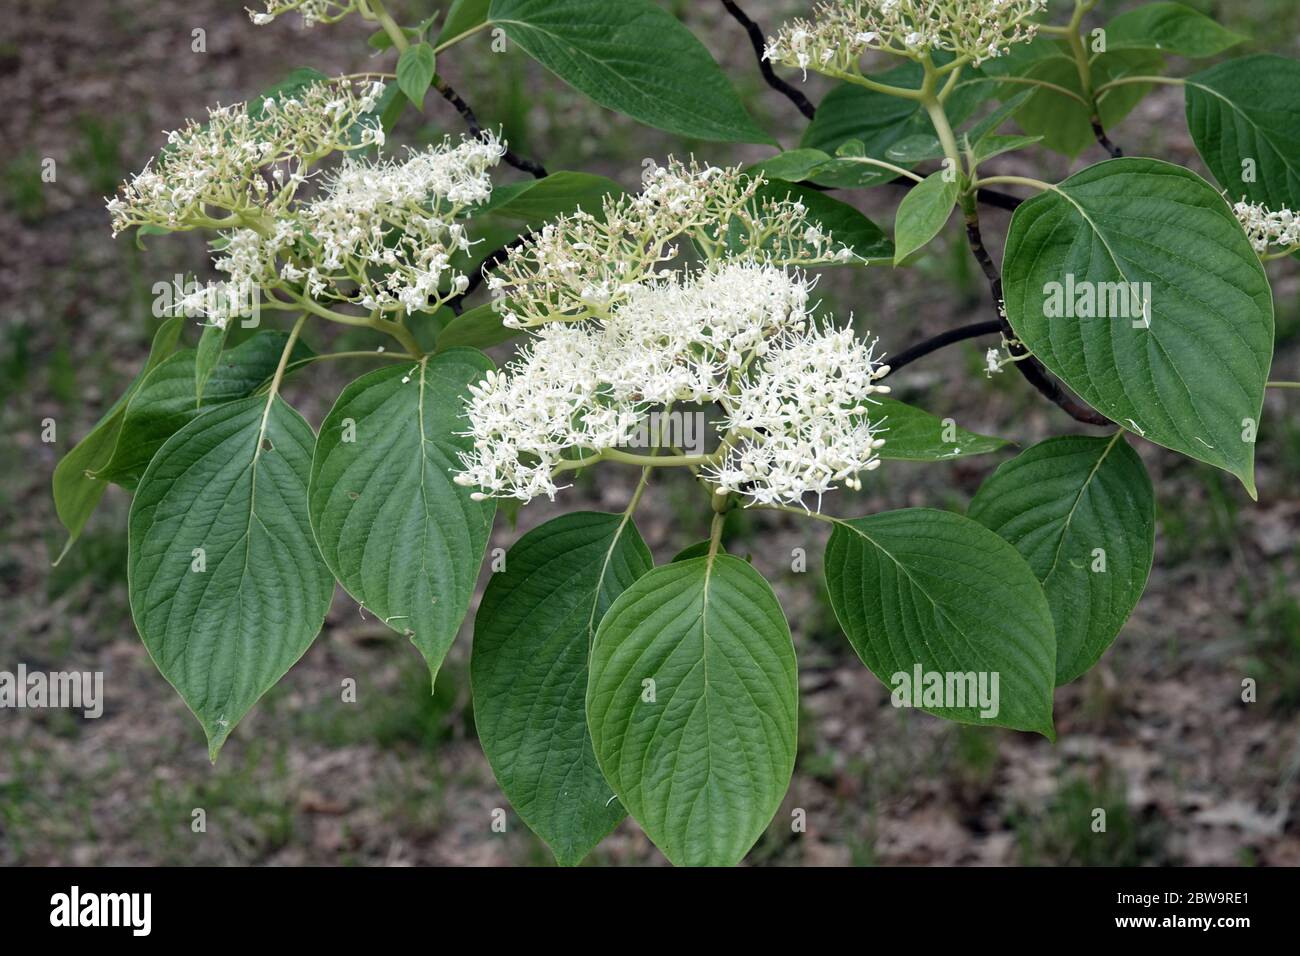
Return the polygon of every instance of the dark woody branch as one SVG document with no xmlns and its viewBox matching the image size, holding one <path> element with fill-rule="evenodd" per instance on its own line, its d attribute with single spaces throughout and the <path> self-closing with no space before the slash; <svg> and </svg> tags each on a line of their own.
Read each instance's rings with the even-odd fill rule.
<svg viewBox="0 0 1300 956">
<path fill-rule="evenodd" d="M 483 138 L 484 132 L 474 112 L 459 94 L 444 81 L 441 76 L 436 76 L 432 85 L 460 114 L 476 137 Z M 503 155 L 504 161 L 513 167 L 539 178 L 545 177 L 548 173 L 540 163 L 521 157 L 507 149 Z"/>
</svg>

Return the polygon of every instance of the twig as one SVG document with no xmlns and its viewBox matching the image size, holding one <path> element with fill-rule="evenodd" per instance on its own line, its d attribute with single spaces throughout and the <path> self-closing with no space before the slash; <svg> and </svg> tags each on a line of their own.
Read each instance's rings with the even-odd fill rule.
<svg viewBox="0 0 1300 956">
<path fill-rule="evenodd" d="M 1017 360 L 1013 364 L 1038 391 L 1076 420 L 1090 425 L 1107 426 L 1114 424 L 1110 419 L 1068 395 L 1058 382 L 1050 376 L 1045 367 L 1016 338 L 1014 331 L 1006 317 L 1001 275 L 984 245 L 977 216 L 972 214 L 966 217 L 966 231 L 969 245 L 987 279 L 999 317 L 998 321 L 1011 353 Z"/>
<path fill-rule="evenodd" d="M 977 192 L 977 199 L 987 205 L 1013 212 L 1025 199 L 1006 193 L 981 187 Z M 914 188 L 918 183 L 903 177 L 898 177 L 889 181 L 891 185 L 900 186 L 906 189 Z"/>
<path fill-rule="evenodd" d="M 764 34 L 757 24 L 744 13 L 733 0 L 722 0 L 723 6 L 738 23 L 746 30 L 756 55 L 760 72 L 768 85 L 789 99 L 806 118 L 813 119 L 816 109 L 803 93 L 776 75 L 771 65 L 763 56 L 765 41 Z"/>
<path fill-rule="evenodd" d="M 469 277 L 467 285 L 465 289 L 445 302 L 456 314 L 460 314 L 465 299 L 479 288 L 485 280 L 488 271 L 504 262 L 509 256 L 511 252 L 523 244 L 532 234 L 530 230 L 517 236 L 509 242 L 486 255 Z"/>
<path fill-rule="evenodd" d="M 484 138 L 485 132 L 479 123 L 475 113 L 459 94 L 439 76 L 434 79 L 434 87 L 460 114 L 475 137 Z M 513 167 L 530 174 L 537 178 L 544 178 L 548 173 L 541 164 L 522 157 L 507 149 L 503 155 L 504 161 Z"/>
<path fill-rule="evenodd" d="M 1112 158 L 1120 158 L 1124 155 L 1122 149 L 1110 140 L 1100 122 L 1099 118 L 1095 116 L 1090 119 L 1091 126 L 1097 141 L 1109 153 Z"/>
<path fill-rule="evenodd" d="M 973 323 L 948 330 L 902 351 L 895 356 L 886 356 L 890 371 L 883 378 L 887 377 L 906 365 L 947 345 L 977 337 L 1002 332 L 1002 324 L 998 319 Z"/>
</svg>

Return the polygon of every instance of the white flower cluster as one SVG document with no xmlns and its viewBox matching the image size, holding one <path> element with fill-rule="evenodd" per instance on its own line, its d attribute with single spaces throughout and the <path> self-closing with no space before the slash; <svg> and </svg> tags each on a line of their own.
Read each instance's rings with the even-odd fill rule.
<svg viewBox="0 0 1300 956">
<path fill-rule="evenodd" d="M 1029 18 L 1046 8 L 1046 0 L 829 0 L 817 6 L 812 20 L 795 19 L 784 25 L 765 47 L 764 58 L 787 66 L 833 74 L 856 74 L 863 54 L 870 49 L 914 58 L 927 51 L 943 50 L 976 64 L 1005 53 L 1010 44 L 1032 40 L 1038 28 Z"/>
<path fill-rule="evenodd" d="M 504 145 L 491 135 L 414 152 L 404 161 L 361 162 L 350 158 L 328 180 L 321 196 L 300 208 L 298 229 L 304 241 L 315 246 L 311 258 L 315 275 L 287 263 L 280 275 L 290 281 L 307 280 L 312 295 L 360 305 L 367 310 L 434 311 L 445 297 L 464 291 L 469 278 L 450 269 L 453 254 L 470 251 L 470 239 L 458 217 L 465 208 L 488 201 L 492 188 L 490 173 L 504 154 Z"/>
<path fill-rule="evenodd" d="M 297 11 L 300 15 L 305 26 L 310 27 L 318 24 L 331 24 L 337 22 L 358 9 L 356 0 L 265 0 L 265 12 L 247 9 L 251 21 L 256 25 L 267 25 L 286 13 Z"/>
<path fill-rule="evenodd" d="M 1287 249 L 1300 246 L 1300 216 L 1288 208 L 1272 211 L 1266 205 L 1249 203 L 1244 199 L 1233 206 L 1234 213 L 1245 231 L 1255 251 L 1260 254 L 1266 253 L 1271 245 Z"/>
<path fill-rule="evenodd" d="M 343 80 L 317 83 L 261 101 L 253 107 L 248 104 L 211 108 L 206 124 L 192 121 L 183 129 L 169 132 L 165 149 L 107 202 L 115 235 L 130 226 L 149 225 L 174 230 L 215 227 L 224 224 L 211 216 L 210 209 L 253 217 L 287 204 L 306 177 L 310 165 L 330 153 L 383 144 L 384 138 L 380 124 L 361 122 L 375 106 L 383 90 L 383 83 L 356 84 Z"/>
<path fill-rule="evenodd" d="M 876 453 L 885 442 L 876 436 L 876 425 L 868 419 L 870 395 L 890 391 L 874 381 L 889 370 L 875 363 L 872 346 L 859 340 L 850 329 L 787 333 L 771 345 L 756 373 L 741 383 L 736 397 L 722 403 L 727 412 L 724 426 L 739 437 L 712 472 L 720 490 L 744 494 L 759 503 L 798 503 L 810 491 L 820 497 L 841 482 L 854 489 L 860 488 L 859 472 L 873 470 L 881 463 Z"/>
<path fill-rule="evenodd" d="M 510 366 L 471 389 L 468 411 L 473 451 L 463 456 L 457 483 L 477 488 L 476 497 L 555 498 L 557 474 L 630 441 L 654 407 L 680 402 L 718 402 L 724 410 L 723 441 L 704 472 L 721 490 L 743 494 L 756 502 L 797 502 L 810 491 L 820 495 L 839 481 L 854 484 L 857 471 L 874 469 L 880 444 L 867 415 L 868 395 L 889 390 L 873 381 L 885 372 L 850 331 L 818 330 L 810 319 L 808 298 L 813 283 L 802 274 L 751 259 L 716 262 L 699 271 L 656 275 L 627 290 L 620 302 L 597 319 L 547 323 Z"/>
<path fill-rule="evenodd" d="M 530 235 L 488 281 L 489 289 L 502 306 L 504 324 L 513 327 L 533 327 L 561 318 L 601 317 L 644 282 L 656 276 L 661 265 L 679 254 L 674 242 L 682 238 L 693 240 L 710 259 L 721 256 L 797 266 L 855 259 L 854 253 L 817 228 L 800 200 L 761 198 L 756 195 L 765 180 L 743 174 L 739 167 L 728 169 L 669 160 L 668 164 L 649 168 L 640 194 L 605 198 L 600 216 L 581 210 L 553 221 Z"/>
<path fill-rule="evenodd" d="M 168 230 L 205 229 L 215 231 L 214 266 L 229 277 L 179 301 L 177 310 L 222 326 L 265 292 L 280 289 L 328 304 L 345 303 L 375 313 L 432 311 L 467 287 L 469 278 L 452 266 L 455 256 L 472 246 L 462 220 L 466 209 L 488 201 L 492 188 L 490 173 L 504 155 L 505 145 L 492 133 L 413 151 L 403 159 L 360 159 L 347 154 L 342 164 L 316 180 L 312 167 L 326 156 L 384 144 L 384 133 L 373 112 L 385 85 L 340 79 L 311 83 L 247 104 L 211 109 L 207 124 L 192 123 L 168 136 L 168 146 L 108 202 L 115 232 L 142 224 Z M 318 184 L 304 197 L 309 177 Z"/>
<path fill-rule="evenodd" d="M 485 202 L 491 195 L 490 170 L 499 162 L 505 147 L 495 136 L 487 135 L 413 152 L 403 161 L 361 161 L 351 157 L 324 179 L 319 195 L 286 208 L 268 232 L 246 228 L 223 232 L 214 266 L 229 275 L 230 290 L 293 285 L 318 302 L 354 304 L 370 311 L 434 312 L 447 298 L 465 290 L 469 277 L 451 266 L 454 254 L 470 250 L 471 243 L 460 217 L 465 208 Z M 219 309 L 205 314 L 213 324 L 224 325 L 231 313 Z M 218 303 L 237 299 L 234 295 L 217 297 Z"/>
</svg>

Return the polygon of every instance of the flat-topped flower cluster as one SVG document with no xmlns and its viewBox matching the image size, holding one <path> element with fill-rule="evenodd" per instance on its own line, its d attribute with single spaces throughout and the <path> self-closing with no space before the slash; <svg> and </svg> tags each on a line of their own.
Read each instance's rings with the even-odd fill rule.
<svg viewBox="0 0 1300 956">
<path fill-rule="evenodd" d="M 357 0 L 264 0 L 264 11 L 247 9 L 251 22 L 256 25 L 265 25 L 290 12 L 298 12 L 304 25 L 310 27 L 319 24 L 331 24 L 339 21 L 358 9 Z"/>
<path fill-rule="evenodd" d="M 231 316 L 225 303 L 245 302 L 263 292 L 272 300 L 276 290 L 329 305 L 347 304 L 376 314 L 430 312 L 466 287 L 469 279 L 452 265 L 457 252 L 467 252 L 471 244 L 462 221 L 466 211 L 489 200 L 492 188 L 490 172 L 504 154 L 504 145 L 493 135 L 444 142 L 397 159 L 359 158 L 357 151 L 384 144 L 383 130 L 374 113 L 384 84 L 334 80 L 315 83 L 256 102 L 212 109 L 205 124 L 194 123 L 168 135 L 167 148 L 108 202 L 115 233 L 136 225 L 171 230 L 207 229 L 216 232 L 214 266 L 228 277 L 222 285 L 182 300 L 181 309 L 223 326 Z M 339 166 L 318 174 L 315 165 L 334 152 L 345 155 Z"/>
<path fill-rule="evenodd" d="M 767 43 L 763 58 L 788 66 L 837 75 L 853 75 L 859 72 L 861 57 L 870 50 L 914 58 L 931 51 L 944 51 L 975 64 L 1003 55 L 1012 43 L 1032 41 L 1038 30 L 1030 18 L 1046 8 L 1046 0 L 832 0 L 817 5 L 811 20 L 799 18 L 789 21 Z"/>
<path fill-rule="evenodd" d="M 1291 250 L 1300 245 L 1300 215 L 1287 208 L 1273 210 L 1262 204 L 1246 202 L 1244 198 L 1233 206 L 1234 213 L 1243 227 L 1255 251 L 1261 254 L 1268 252 L 1270 245 Z"/>
<path fill-rule="evenodd" d="M 670 163 L 652 170 L 639 195 L 606 200 L 601 217 L 579 213 L 550 223 L 511 257 L 491 282 L 509 324 L 534 330 L 531 341 L 502 372 L 491 374 L 472 390 L 468 415 L 475 450 L 464 456 L 460 484 L 478 488 L 477 497 L 554 498 L 562 473 L 595 461 L 633 439 L 652 410 L 678 403 L 716 403 L 722 410 L 719 447 L 700 463 L 700 472 L 721 492 L 736 492 L 758 503 L 799 502 L 810 492 L 818 496 L 876 466 L 881 442 L 869 418 L 870 395 L 889 391 L 875 381 L 888 370 L 874 362 L 872 346 L 847 331 L 815 322 L 809 300 L 814 283 L 797 267 L 852 258 L 852 253 L 809 224 L 798 201 L 756 199 L 761 180 L 732 169 Z M 667 268 L 680 238 L 701 251 L 702 263 L 676 269 Z"/>
</svg>

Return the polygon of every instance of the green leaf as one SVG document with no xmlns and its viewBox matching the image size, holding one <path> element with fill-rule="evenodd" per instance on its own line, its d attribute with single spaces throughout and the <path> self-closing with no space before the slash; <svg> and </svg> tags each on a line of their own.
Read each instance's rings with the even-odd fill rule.
<svg viewBox="0 0 1300 956">
<path fill-rule="evenodd" d="M 586 711 L 594 749 L 605 778 L 654 843 L 676 865 L 733 865 L 739 862 L 771 821 L 789 784 L 796 752 L 797 704 L 796 662 L 789 629 L 772 589 L 748 564 L 732 556 L 695 558 L 653 569 L 621 594 L 600 623 L 591 655 Z"/>
<path fill-rule="evenodd" d="M 371 34 L 366 43 L 373 49 L 382 51 L 389 49 L 393 46 L 393 39 L 386 30 L 381 29 Z M 413 28 L 400 28 L 409 43 L 418 43 L 421 38 L 421 32 Z"/>
<path fill-rule="evenodd" d="M 707 556 L 712 546 L 712 541 L 709 539 L 704 539 L 688 546 L 680 551 L 671 559 L 670 563 L 678 563 L 684 561 Z M 720 553 L 726 553 L 724 548 Z"/>
<path fill-rule="evenodd" d="M 888 397 L 873 398 L 869 416 L 873 423 L 879 423 L 883 429 L 880 435 L 886 441 L 879 451 L 880 458 L 888 460 L 935 461 L 992 452 L 1011 443 L 1003 439 L 975 433 L 960 427 L 949 419 L 941 419 L 923 410 Z"/>
<path fill-rule="evenodd" d="M 1051 613 L 1042 589 L 1029 566 L 1010 544 L 978 523 L 957 514 L 929 509 L 907 509 L 836 522 L 825 552 L 825 571 L 832 609 L 861 660 L 882 681 L 894 688 L 897 705 L 903 674 L 911 683 L 918 665 L 924 675 L 984 674 L 988 690 L 997 674 L 996 706 L 982 708 L 979 702 L 953 696 L 936 704 L 921 697 L 922 708 L 938 716 L 965 723 L 997 725 L 1054 736 L 1051 717 L 1056 655 Z"/>
<path fill-rule="evenodd" d="M 483 349 L 508 341 L 521 334 L 521 330 L 507 327 L 502 324 L 500 310 L 497 302 L 487 302 L 452 319 L 437 337 L 437 352 L 444 352 L 451 348 L 464 347 Z"/>
<path fill-rule="evenodd" d="M 194 365 L 195 379 L 194 399 L 196 408 L 202 404 L 205 387 L 222 354 L 228 334 L 228 326 L 208 325 L 203 328 L 196 352 Z"/>
<path fill-rule="evenodd" d="M 1105 28 L 1106 51 L 1125 49 L 1152 49 L 1194 58 L 1213 56 L 1244 41 L 1246 37 L 1229 30 L 1202 14 L 1182 4 L 1173 2 L 1158 2 L 1145 5 L 1116 16 Z"/>
<path fill-rule="evenodd" d="M 311 466 L 310 519 L 326 563 L 348 593 L 397 632 L 407 634 L 426 659 L 434 679 L 468 609 L 495 512 L 495 500 L 472 501 L 472 490 L 453 483 L 460 455 L 472 448 L 462 413 L 469 385 L 478 383 L 493 366 L 480 352 L 461 349 L 368 373 L 346 387 L 322 425 Z"/>
<path fill-rule="evenodd" d="M 945 156 L 942 144 L 936 136 L 925 134 L 916 134 L 905 138 L 893 144 L 886 150 L 885 157 L 888 161 L 910 165 L 923 161 L 940 158 Z M 865 149 L 858 141 L 854 141 L 852 155 L 866 156 Z M 843 146 L 837 153 L 842 156 L 850 156 Z"/>
<path fill-rule="evenodd" d="M 653 127 L 699 139 L 730 142 L 774 143 L 771 137 L 754 123 L 729 81 L 702 44 L 683 24 L 649 0 L 492 0 L 488 17 L 503 28 L 510 40 L 566 82 L 600 104 Z"/>
<path fill-rule="evenodd" d="M 1233 213 L 1215 189 L 1188 169 L 1150 159 L 1124 158 L 1091 166 L 1018 207 L 1011 221 L 1003 269 L 1007 317 L 1018 337 L 1046 366 L 1088 403 L 1133 433 L 1236 474 L 1254 497 L 1253 432 L 1258 425 L 1273 346 L 1273 305 L 1267 277 Z M 1085 317 L 1089 290 L 1097 317 Z M 1149 306 L 1149 321 L 1142 318 L 1141 300 Z"/>
<path fill-rule="evenodd" d="M 1008 540 L 1023 556 L 1042 585 L 1054 620 L 1057 644 L 1056 685 L 1069 683 L 1092 667 L 1113 642 L 1143 592 L 1153 562 L 1155 514 L 1152 484 L 1141 460 L 1118 431 L 1110 437 L 1058 437 L 1041 442 L 1000 466 L 981 487 L 970 504 L 969 516 Z"/>
<path fill-rule="evenodd" d="M 833 155 L 847 142 L 858 141 L 861 155 L 880 160 L 888 160 L 888 149 L 917 135 L 937 138 L 934 128 L 924 108 L 915 101 L 877 92 L 854 84 L 845 83 L 833 88 L 818 107 L 814 118 L 805 130 L 800 146 Z M 893 180 L 897 175 L 885 169 L 841 159 L 816 172 L 815 181 L 822 185 L 845 188 L 873 186 Z M 953 93 L 944 106 L 951 124 L 957 125 L 966 120 L 996 88 L 977 73 Z M 917 89 L 922 81 L 923 71 L 919 65 L 910 62 L 871 78 L 889 85 Z"/>
<path fill-rule="evenodd" d="M 1004 153 L 1022 149 L 1042 141 L 1043 136 L 1013 135 L 1003 135 L 989 134 L 982 138 L 977 146 L 973 147 L 973 153 L 974 161 L 977 165 Z"/>
<path fill-rule="evenodd" d="M 650 554 L 631 521 L 624 515 L 577 512 L 553 519 L 523 536 L 507 553 L 505 571 L 492 575 L 476 616 L 471 670 L 476 731 L 499 784 L 522 820 L 550 846 L 560 865 L 575 865 L 626 816 L 598 768 L 586 722 L 585 704 L 589 647 L 605 611 L 622 592 L 654 565 Z"/>
<path fill-rule="evenodd" d="M 211 408 L 186 425 L 163 445 L 140 481 L 130 512 L 128 566 L 130 602 L 136 626 L 153 660 L 202 724 L 213 760 L 229 734 L 262 695 L 304 654 L 321 627 L 332 598 L 334 585 L 313 540 L 308 520 L 306 494 L 313 435 L 308 423 L 277 396 L 270 401 L 260 396 Z"/>
<path fill-rule="evenodd" d="M 93 474 L 97 480 L 115 482 L 129 490 L 135 487 L 154 455 L 164 442 L 207 408 L 248 397 L 268 382 L 274 372 L 288 337 L 286 332 L 266 330 L 257 333 L 244 342 L 221 355 L 208 381 L 202 404 L 195 406 L 196 374 L 196 350 L 185 349 L 169 357 L 149 373 L 126 406 L 120 439 L 110 461 Z M 310 356 L 312 351 L 299 340 L 295 344 L 291 359 L 300 361 Z"/>
<path fill-rule="evenodd" d="M 1016 114 L 1016 122 L 1027 135 L 1043 137 L 1043 146 L 1073 158 L 1097 143 L 1091 123 L 1090 110 L 1081 102 L 1052 89 L 1037 88 Z M 1023 67 L 1023 72 L 1010 74 L 1050 83 L 1082 96 L 1082 88 L 1076 63 L 1064 43 L 1036 41 L 1037 51 L 1034 56 L 1015 65 Z M 1090 66 L 1093 89 L 1111 80 L 1126 76 L 1159 73 L 1163 67 L 1163 57 L 1159 52 L 1142 50 L 1116 50 L 1098 56 Z M 1152 88 L 1150 84 L 1129 84 L 1112 88 L 1097 107 L 1103 127 L 1108 130 L 1116 127 Z M 1007 81 L 1001 96 L 1008 98 L 1024 93 L 1026 85 Z M 1013 65 L 1009 58 L 1008 64 L 985 63 L 984 70 L 1003 69 Z"/>
<path fill-rule="evenodd" d="M 893 254 L 893 244 L 887 234 L 855 207 L 808 186 L 775 180 L 764 184 L 757 189 L 755 196 L 760 203 L 765 200 L 780 201 L 787 199 L 800 202 L 807 208 L 808 219 L 816 223 L 836 241 L 849 247 L 855 254 L 868 262 L 888 262 Z"/>
<path fill-rule="evenodd" d="M 580 172 L 559 171 L 542 178 L 502 186 L 495 189 L 489 202 L 476 209 L 476 216 L 490 214 L 497 217 L 527 224 L 535 224 L 580 209 L 599 215 L 605 195 L 621 196 L 624 191 L 618 183 L 604 176 Z"/>
<path fill-rule="evenodd" d="M 56 513 L 69 533 L 68 540 L 53 564 L 58 564 L 77 540 L 107 487 L 105 480 L 92 475 L 113 459 L 118 445 L 128 402 L 151 371 L 171 353 L 179 338 L 183 320 L 178 316 L 163 322 L 155 334 L 145 366 L 117 401 L 86 436 L 61 459 L 54 470 L 52 484 Z"/>
<path fill-rule="evenodd" d="M 435 73 L 436 62 L 433 48 L 426 43 L 419 43 L 408 47 L 400 54 L 396 69 L 396 79 L 401 90 L 416 107 L 422 110 L 424 98 L 432 83 Z"/>
<path fill-rule="evenodd" d="M 894 264 L 899 264 L 909 255 L 924 246 L 940 232 L 948 220 L 957 201 L 958 187 L 954 174 L 941 169 L 908 191 L 899 205 L 896 215 Z"/>
<path fill-rule="evenodd" d="M 820 169 L 834 162 L 833 157 L 818 149 L 800 148 L 786 151 L 748 167 L 745 171 L 752 175 L 760 175 L 769 180 L 781 180 L 789 182 L 800 182 L 814 177 Z"/>
<path fill-rule="evenodd" d="M 374 107 L 370 112 L 379 116 L 380 125 L 385 132 L 391 131 L 395 126 L 409 102 L 406 96 L 396 84 L 388 83 L 385 87 Z"/>
<path fill-rule="evenodd" d="M 959 134 L 959 139 L 964 139 L 977 148 L 981 141 L 995 133 L 1000 126 L 1007 121 L 1034 95 L 1033 88 L 1027 88 L 1012 96 Z"/>
<path fill-rule="evenodd" d="M 1232 202 L 1244 197 L 1275 209 L 1300 209 L 1300 104 L 1295 93 L 1300 87 L 1300 62 L 1272 55 L 1258 55 L 1230 60 L 1193 75 L 1185 81 L 1185 108 L 1188 127 L 1197 150 Z"/>
<path fill-rule="evenodd" d="M 581 208 L 597 217 L 601 214 L 603 197 L 607 194 L 622 195 L 622 187 L 612 180 L 593 174 L 561 171 L 540 179 L 510 184 L 495 189 L 490 201 L 477 209 L 468 227 L 475 246 L 469 256 L 459 253 L 453 257 L 451 267 L 468 275 L 478 268 L 485 257 L 532 227 Z"/>
<path fill-rule="evenodd" d="M 443 27 L 438 36 L 436 43 L 440 45 L 485 22 L 491 0 L 454 0 L 449 9 Z"/>
</svg>

